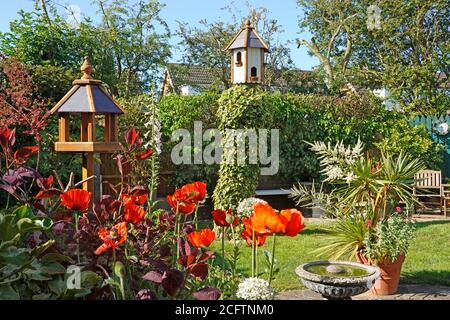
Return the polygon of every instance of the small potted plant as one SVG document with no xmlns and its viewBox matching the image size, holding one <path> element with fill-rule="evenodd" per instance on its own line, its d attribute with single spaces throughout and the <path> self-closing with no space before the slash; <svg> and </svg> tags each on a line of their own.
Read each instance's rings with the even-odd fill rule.
<svg viewBox="0 0 450 320">
<path fill-rule="evenodd" d="M 326 227 L 328 240 L 327 245 L 316 250 L 320 255 L 327 254 L 333 259 L 337 259 L 341 257 L 356 258 L 362 263 L 375 265 L 381 268 L 381 277 L 372 289 L 372 293 L 380 295 L 392 294 L 397 291 L 401 268 L 406 255 L 414 230 L 414 223 L 408 219 L 399 205 L 401 203 L 407 210 L 418 203 L 412 194 L 412 187 L 416 173 L 425 168 L 423 164 L 419 159 L 414 159 L 405 153 L 396 154 L 384 153 L 376 160 L 363 154 L 363 143 L 359 142 L 353 147 L 347 147 L 342 142 L 333 147 L 320 142 L 311 144 L 311 149 L 318 154 L 323 173 L 325 177 L 324 182 L 329 183 L 332 191 L 325 196 L 322 191 L 308 190 L 299 186 L 292 189 L 291 196 L 300 203 L 306 203 L 310 206 L 320 206 L 329 216 L 334 217 L 335 221 Z"/>
</svg>

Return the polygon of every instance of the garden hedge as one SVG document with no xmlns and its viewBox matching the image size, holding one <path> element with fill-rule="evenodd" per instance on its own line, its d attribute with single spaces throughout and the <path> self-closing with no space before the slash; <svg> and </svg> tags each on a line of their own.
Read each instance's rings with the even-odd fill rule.
<svg viewBox="0 0 450 320">
<path fill-rule="evenodd" d="M 262 128 L 280 128 L 280 170 L 277 178 L 290 182 L 309 181 L 320 177 L 318 162 L 315 155 L 309 151 L 308 146 L 304 141 L 321 140 L 332 143 L 342 140 L 346 143 L 355 143 L 359 136 L 369 150 L 386 149 L 393 151 L 407 150 L 415 157 L 422 158 L 431 167 L 439 162 L 441 146 L 432 142 L 426 129 L 421 126 L 411 127 L 406 117 L 398 112 L 386 110 L 381 101 L 374 97 L 362 96 L 348 96 L 344 97 L 274 93 L 260 93 L 263 104 L 268 106 L 266 120 L 259 119 L 258 126 Z M 170 141 L 171 133 L 176 129 L 185 128 L 192 132 L 194 121 L 202 121 L 204 130 L 210 128 L 219 128 L 218 102 L 221 95 L 214 93 L 205 93 L 200 95 L 188 96 L 169 95 L 162 98 L 159 104 L 163 136 L 163 157 L 170 161 L 170 151 L 175 143 Z M 201 165 L 181 166 L 170 166 L 169 161 L 163 161 L 174 171 L 171 182 L 175 187 L 194 180 L 206 181 L 213 190 L 217 178 L 218 166 Z M 274 124 L 265 123 L 264 120 Z"/>
</svg>

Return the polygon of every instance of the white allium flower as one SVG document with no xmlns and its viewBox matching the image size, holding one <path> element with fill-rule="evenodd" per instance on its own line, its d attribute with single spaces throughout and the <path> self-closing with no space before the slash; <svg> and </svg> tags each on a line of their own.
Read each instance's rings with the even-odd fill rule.
<svg viewBox="0 0 450 320">
<path fill-rule="evenodd" d="M 275 293 L 273 289 L 266 280 L 254 277 L 252 278 L 247 278 L 238 285 L 238 289 L 236 295 L 238 298 L 246 300 L 273 300 Z"/>
<path fill-rule="evenodd" d="M 258 203 L 259 203 L 267 204 L 267 202 L 259 198 L 247 198 L 243 200 L 239 203 L 239 204 L 236 211 L 237 211 L 238 216 L 242 218 L 246 218 L 250 217 L 251 214 L 253 214 L 253 206 Z"/>
</svg>

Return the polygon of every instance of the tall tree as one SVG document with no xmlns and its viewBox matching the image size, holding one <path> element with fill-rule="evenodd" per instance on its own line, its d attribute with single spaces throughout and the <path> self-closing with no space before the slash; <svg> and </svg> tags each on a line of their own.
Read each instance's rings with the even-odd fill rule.
<svg viewBox="0 0 450 320">
<path fill-rule="evenodd" d="M 298 5 L 302 9 L 303 15 L 299 22 L 299 26 L 302 31 L 306 30 L 312 33 L 311 40 L 299 39 L 297 44 L 306 46 L 311 53 L 319 59 L 325 75 L 325 82 L 328 88 L 331 88 L 335 83 L 337 76 L 345 74 L 352 50 L 356 30 L 353 29 L 352 24 L 358 14 L 354 5 L 354 1 L 348 0 L 298 0 Z"/>
<path fill-rule="evenodd" d="M 193 27 L 185 22 L 179 22 L 178 34 L 181 38 L 180 46 L 184 52 L 183 59 L 186 63 L 201 65 L 211 68 L 211 72 L 216 72 L 217 79 L 226 88 L 230 86 L 230 55 L 224 49 L 238 31 L 248 17 L 257 31 L 266 42 L 270 48 L 270 52 L 266 55 L 265 61 L 267 69 L 265 80 L 266 84 L 270 84 L 280 75 L 280 71 L 292 67 L 293 63 L 290 56 L 290 51 L 286 42 L 282 42 L 279 37 L 284 31 L 282 27 L 276 19 L 271 19 L 269 10 L 264 7 L 253 7 L 247 0 L 246 5 L 245 14 L 232 2 L 227 6 L 223 8 L 230 16 L 230 22 L 226 22 L 220 21 L 210 22 L 206 19 L 201 20 L 198 27 Z"/>
<path fill-rule="evenodd" d="M 311 40 L 299 39 L 299 44 L 306 46 L 312 54 L 318 57 L 325 75 L 326 86 L 339 88 L 342 84 L 342 80 L 371 89 L 385 87 L 400 104 L 404 112 L 412 114 L 439 113 L 446 112 L 450 105 L 448 76 L 449 72 L 449 31 L 450 8 L 447 0 L 400 0 L 396 1 L 380 0 L 376 2 L 369 0 L 297 0 L 302 13 L 299 23 L 300 28 L 313 34 Z"/>
<path fill-rule="evenodd" d="M 170 51 L 168 40 L 170 33 L 168 26 L 160 16 L 160 12 L 164 6 L 156 0 L 142 0 L 132 3 L 132 1 L 116 0 L 111 1 L 101 0 L 96 0 L 102 17 L 102 27 L 107 31 L 108 37 L 108 43 L 113 53 L 117 74 L 119 81 L 119 89 L 122 96 L 128 96 L 134 93 L 141 93 L 149 89 L 155 82 L 158 78 L 157 73 L 170 55 Z M 162 26 L 163 32 L 158 32 L 156 26 Z"/>
</svg>

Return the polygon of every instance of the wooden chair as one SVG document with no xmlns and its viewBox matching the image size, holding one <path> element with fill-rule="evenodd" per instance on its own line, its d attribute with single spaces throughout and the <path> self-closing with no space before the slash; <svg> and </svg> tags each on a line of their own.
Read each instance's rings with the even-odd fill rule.
<svg viewBox="0 0 450 320">
<path fill-rule="evenodd" d="M 444 197 L 444 186 L 442 183 L 442 175 L 441 171 L 427 170 L 423 170 L 415 175 L 415 180 L 413 188 L 413 196 L 417 198 L 428 198 L 432 199 L 434 198 L 439 200 L 440 210 L 441 215 L 446 211 L 446 203 Z"/>
</svg>

